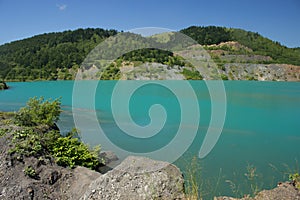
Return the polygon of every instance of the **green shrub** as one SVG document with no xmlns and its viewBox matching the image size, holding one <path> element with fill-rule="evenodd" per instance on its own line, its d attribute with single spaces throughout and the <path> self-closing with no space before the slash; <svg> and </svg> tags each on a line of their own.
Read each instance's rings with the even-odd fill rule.
<svg viewBox="0 0 300 200">
<path fill-rule="evenodd" d="M 292 182 L 296 188 L 300 190 L 300 177 L 299 173 L 293 173 L 295 174 L 291 174 L 290 173 L 289 178 Z"/>
<path fill-rule="evenodd" d="M 228 80 L 228 76 L 224 74 L 221 74 L 221 79 L 224 80 Z"/>
<path fill-rule="evenodd" d="M 52 126 L 54 123 L 58 121 L 61 111 L 60 107 L 61 103 L 59 99 L 57 99 L 53 101 L 52 102 L 47 100 L 45 102 L 43 96 L 38 99 L 39 98 L 35 97 L 30 99 L 27 103 L 26 107 L 21 108 L 16 114 L 15 116 L 15 120 L 16 124 L 23 126 L 34 126 L 42 124 L 48 125 Z"/>
<path fill-rule="evenodd" d="M 184 68 L 182 72 L 182 73 L 187 80 L 202 80 L 203 78 L 199 71 L 195 70 L 196 69 L 191 70 Z"/>
<path fill-rule="evenodd" d="M 15 144 L 13 148 L 10 149 L 10 153 L 13 154 L 17 154 L 21 156 L 32 156 L 37 157 L 42 155 L 44 150 L 46 149 L 42 147 L 45 146 L 44 143 L 42 136 L 34 131 L 33 129 L 28 127 L 29 128 L 25 128 L 22 130 L 14 131 L 13 134 L 12 142 Z"/>
<path fill-rule="evenodd" d="M 72 134 L 69 135 L 65 137 L 60 137 L 54 142 L 52 147 L 51 149 L 51 153 L 55 158 L 57 163 L 62 166 L 68 166 L 72 168 L 78 165 L 86 167 L 92 169 L 96 169 L 99 165 L 103 163 L 103 161 L 100 161 L 98 157 L 100 149 L 100 146 L 95 147 L 93 150 L 90 150 L 88 146 L 81 142 Z"/>
<path fill-rule="evenodd" d="M 99 165 L 105 163 L 98 158 L 100 147 L 100 145 L 92 150 L 91 151 L 87 145 L 80 141 L 77 129 L 74 129 L 65 137 L 61 136 L 59 131 L 49 128 L 43 131 L 39 130 L 45 126 L 42 125 L 53 125 L 58 119 L 60 112 L 60 100 L 55 100 L 52 102 L 46 101 L 42 98 L 34 98 L 29 100 L 26 107 L 21 109 L 15 116 L 15 122 L 24 126 L 21 130 L 17 130 L 12 133 L 12 143 L 14 144 L 9 151 L 10 154 L 16 156 L 17 160 L 21 160 L 25 156 L 34 156 L 42 159 L 52 154 L 58 165 L 64 166 L 68 166 L 72 168 L 79 165 L 92 169 L 96 169 Z M 24 171 L 27 175 L 32 174 L 31 167 Z"/>
<path fill-rule="evenodd" d="M 26 166 L 24 170 L 24 173 L 25 175 L 30 177 L 31 178 L 37 178 L 37 174 L 35 170 L 32 166 Z"/>
<path fill-rule="evenodd" d="M 2 136 L 7 135 L 5 134 L 11 130 L 4 128 L 0 128 L 0 137 L 4 137 Z"/>
</svg>

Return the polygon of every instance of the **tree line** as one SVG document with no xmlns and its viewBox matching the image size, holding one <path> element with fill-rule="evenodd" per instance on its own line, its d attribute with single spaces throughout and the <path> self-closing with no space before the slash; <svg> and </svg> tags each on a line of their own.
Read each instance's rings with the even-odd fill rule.
<svg viewBox="0 0 300 200">
<path fill-rule="evenodd" d="M 116 35 L 119 32 L 115 30 L 106 30 L 98 28 L 89 28 L 85 29 L 79 29 L 72 31 L 68 31 L 52 33 L 46 33 L 29 38 L 5 44 L 0 46 L 0 80 L 13 81 L 42 80 L 74 79 L 74 74 L 86 57 L 97 45 L 108 37 Z M 180 31 L 195 40 L 202 45 L 218 44 L 222 42 L 235 41 L 253 50 L 252 54 L 268 56 L 272 57 L 272 62 L 289 64 L 300 65 L 300 52 L 299 48 L 289 48 L 262 36 L 260 34 L 239 29 L 211 26 L 203 27 L 192 26 Z M 145 49 L 136 50 L 123 55 L 117 59 L 119 64 L 123 60 L 134 62 L 157 62 L 171 66 L 176 65 L 185 65 L 181 58 L 168 51 L 149 48 L 145 45 Z M 156 42 L 155 39 L 146 39 L 138 35 L 132 37 L 144 42 Z M 119 70 L 113 68 L 112 73 Z M 130 45 L 135 45 L 134 40 Z M 120 48 L 115 50 L 122 52 Z"/>
<path fill-rule="evenodd" d="M 196 26 L 192 26 L 185 29 L 181 30 L 181 32 L 192 38 L 202 45 L 220 44 L 221 42 L 236 41 L 241 44 L 253 50 L 254 53 L 258 55 L 270 56 L 273 60 L 274 63 L 287 64 L 300 65 L 300 53 L 299 48 L 289 48 L 277 42 L 264 37 L 258 33 L 247 31 L 240 29 L 222 27 L 210 26 L 206 27 Z"/>
</svg>

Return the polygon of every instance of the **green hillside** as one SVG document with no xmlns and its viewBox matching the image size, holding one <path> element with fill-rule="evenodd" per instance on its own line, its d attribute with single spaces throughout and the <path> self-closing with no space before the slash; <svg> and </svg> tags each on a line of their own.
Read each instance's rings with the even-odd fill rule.
<svg viewBox="0 0 300 200">
<path fill-rule="evenodd" d="M 108 30 L 87 28 L 89 29 L 80 29 L 55 33 L 47 33 L 22 40 L 9 43 L 0 46 L 0 80 L 13 81 L 44 80 L 67 80 L 74 79 L 74 75 L 81 64 L 90 51 L 105 39 L 118 33 L 116 30 Z M 271 63 L 300 65 L 300 48 L 288 48 L 256 33 L 238 29 L 211 26 L 205 27 L 199 27 L 193 26 L 179 31 L 194 39 L 200 44 L 204 46 L 218 65 L 220 69 L 227 63 L 240 63 L 271 64 Z M 133 63 L 134 65 L 142 63 L 158 63 L 169 66 L 186 65 L 182 59 L 171 52 L 148 48 L 152 44 L 161 42 L 168 46 L 168 41 L 172 41 L 176 36 L 173 34 L 159 34 L 152 37 L 144 38 L 142 36 L 131 34 L 132 41 L 136 39 L 140 41 L 145 41 L 145 49 L 138 50 L 129 53 L 118 58 L 115 65 L 108 68 L 106 79 L 117 78 L 112 73 L 119 73 L 119 69 L 123 61 L 127 61 Z M 182 73 L 186 79 L 197 79 L 198 74 L 191 76 L 190 73 Z M 122 51 L 117 47 L 115 53 Z M 185 68 L 182 72 L 193 69 Z M 133 42 L 127 45 L 136 45 Z"/>
<path fill-rule="evenodd" d="M 189 36 L 198 42 L 199 44 L 204 45 L 219 44 L 222 42 L 235 41 L 253 50 L 254 54 L 268 56 L 272 58 L 274 63 L 291 64 L 296 65 L 300 65 L 300 53 L 299 48 L 288 48 L 280 44 L 262 36 L 260 34 L 240 29 L 229 28 L 212 26 L 204 27 L 191 26 L 191 27 L 181 30 L 181 32 Z"/>
<path fill-rule="evenodd" d="M 69 72 L 70 68 L 76 70 L 80 65 L 88 53 L 99 43 L 110 36 L 114 35 L 118 32 L 114 30 L 93 29 L 89 28 L 87 29 L 80 29 L 73 31 L 67 31 L 56 33 L 48 33 L 17 41 L 0 46 L 0 79 L 11 80 L 37 80 L 41 79 L 46 80 L 67 79 L 71 79 L 73 78 Z"/>
</svg>

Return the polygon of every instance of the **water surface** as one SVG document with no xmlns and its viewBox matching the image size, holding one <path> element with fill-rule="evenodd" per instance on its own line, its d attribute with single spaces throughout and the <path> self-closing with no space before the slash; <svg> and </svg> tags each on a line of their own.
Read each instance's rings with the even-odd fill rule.
<svg viewBox="0 0 300 200">
<path fill-rule="evenodd" d="M 203 180 L 207 180 L 212 183 L 210 187 L 215 195 L 234 195 L 227 180 L 242 184 L 240 191 L 249 192 L 249 184 L 245 175 L 247 165 L 252 165 L 256 167 L 256 179 L 262 188 L 269 188 L 275 186 L 277 182 L 283 179 L 281 171 L 288 172 L 285 164 L 292 168 L 300 158 L 300 153 L 299 149 L 300 143 L 300 83 L 282 82 L 224 81 L 227 99 L 227 110 L 225 124 L 220 139 L 208 156 L 203 159 L 197 159 L 197 163 L 202 167 L 201 173 L 202 177 L 199 183 Z M 10 90 L 0 91 L 0 111 L 15 111 L 24 105 L 29 98 L 35 96 L 55 99 L 61 97 L 63 111 L 59 125 L 60 129 L 65 132 L 74 126 L 72 111 L 88 120 L 94 120 L 92 114 L 95 110 L 98 121 L 112 143 L 128 151 L 137 152 L 147 152 L 164 147 L 175 137 L 181 118 L 180 104 L 178 99 L 182 98 L 189 99 L 184 90 L 178 97 L 167 89 L 154 85 L 141 88 L 133 95 L 129 105 L 133 120 L 139 125 L 144 126 L 150 123 L 148 112 L 151 105 L 160 104 L 164 107 L 168 115 L 166 123 L 162 130 L 156 135 L 148 139 L 134 138 L 123 133 L 115 123 L 111 110 L 111 94 L 117 82 L 113 81 L 100 82 L 95 94 L 95 105 L 91 105 L 84 100 L 84 89 L 81 103 L 72 108 L 72 97 L 73 81 L 50 81 L 46 82 L 22 82 L 8 83 Z M 210 121 L 212 103 L 205 82 L 201 81 L 190 81 L 195 92 L 200 110 L 200 120 L 196 137 L 186 153 L 175 162 L 184 172 L 191 167 L 191 159 L 197 156 Z M 84 141 L 92 145 L 101 144 L 103 150 L 107 149 L 106 144 L 98 140 L 97 134 L 87 126 L 82 130 L 82 137 Z M 85 82 L 82 87 L 88 91 L 91 83 Z M 271 168 L 270 164 L 277 167 L 278 171 Z M 179 88 L 180 83 L 176 82 Z M 210 198 L 211 194 L 205 197 Z M 218 187 L 214 186 L 218 182 Z"/>
</svg>

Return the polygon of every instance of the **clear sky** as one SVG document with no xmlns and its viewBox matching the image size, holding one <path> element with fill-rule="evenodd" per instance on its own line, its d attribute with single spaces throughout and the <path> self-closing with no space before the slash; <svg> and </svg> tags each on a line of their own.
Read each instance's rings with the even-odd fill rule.
<svg viewBox="0 0 300 200">
<path fill-rule="evenodd" d="M 54 32 L 80 28 L 95 27 L 103 28 L 107 29 L 126 30 L 143 27 L 158 27 L 178 30 L 193 25 L 205 26 L 212 25 L 239 28 L 260 33 L 264 36 L 269 38 L 289 47 L 300 47 L 300 0 L 195 0 L 88 0 L 0 0 L 0 44 L 20 39 L 47 32 Z"/>
</svg>

